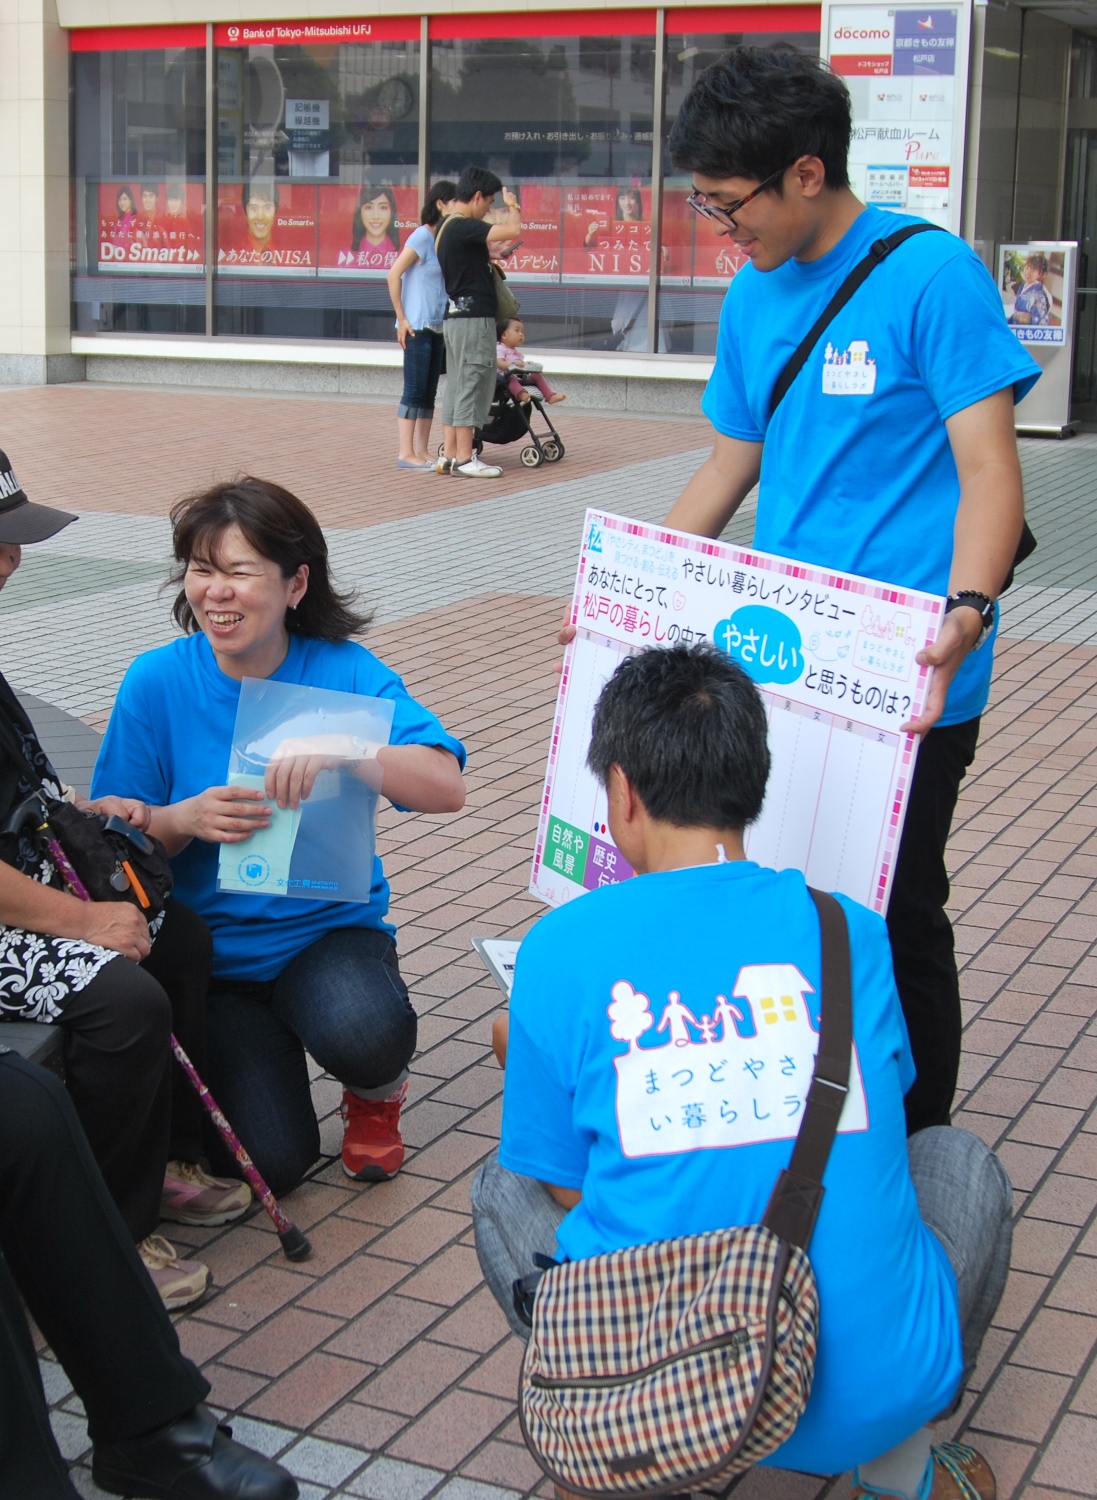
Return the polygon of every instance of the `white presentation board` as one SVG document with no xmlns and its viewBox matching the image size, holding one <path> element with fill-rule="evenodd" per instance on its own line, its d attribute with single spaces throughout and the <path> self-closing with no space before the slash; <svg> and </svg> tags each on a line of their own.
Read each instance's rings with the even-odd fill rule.
<svg viewBox="0 0 1097 1500">
<path fill-rule="evenodd" d="M 571 615 L 578 633 L 565 654 L 529 890 L 555 906 L 633 874 L 609 836 L 605 795 L 586 765 L 593 709 L 603 685 L 624 656 L 642 648 L 708 638 L 727 651 L 759 685 L 767 705 L 772 769 L 762 816 L 747 834 L 747 856 L 768 867 L 802 869 L 813 886 L 843 893 L 879 912 L 885 911 L 918 741 L 900 727 L 922 710 L 932 673 L 915 661 L 916 654 L 935 638 L 944 612 L 944 599 L 727 545 L 594 510 L 587 510 Z"/>
</svg>

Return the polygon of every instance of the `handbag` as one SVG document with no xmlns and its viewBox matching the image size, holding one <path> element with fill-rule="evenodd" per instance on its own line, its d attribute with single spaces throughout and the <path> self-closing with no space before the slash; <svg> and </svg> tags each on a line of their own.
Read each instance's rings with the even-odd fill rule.
<svg viewBox="0 0 1097 1500">
<path fill-rule="evenodd" d="M 496 308 L 495 319 L 497 323 L 505 322 L 517 316 L 520 308 L 520 303 L 506 283 L 505 274 L 500 266 L 489 258 L 489 267 L 493 274 L 493 282 L 495 289 Z M 464 217 L 460 215 L 449 215 L 442 222 L 435 237 L 435 252 L 447 226 L 455 217 Z"/>
<path fill-rule="evenodd" d="M 941 226 L 921 222 L 903 227 L 886 238 L 875 241 L 866 256 L 854 266 L 789 359 L 776 380 L 770 395 L 769 412 L 771 418 L 818 343 L 833 321 L 872 272 L 895 249 L 913 236 L 926 232 L 944 232 Z M 1025 519 L 1014 559 L 1000 592 L 1004 593 L 1013 584 L 1015 568 L 1036 550 L 1038 542 Z"/>
<path fill-rule="evenodd" d="M 32 765 L 10 723 L 0 714 L 0 747 L 38 789 L 16 806 L 0 831 L 0 858 L 15 854 L 20 837 L 30 837 L 44 857 L 56 863 L 56 856 L 48 844 L 55 839 L 93 901 L 129 901 L 139 907 L 151 924 L 163 911 L 173 885 L 173 874 L 164 844 L 117 818 L 81 810 L 68 801 L 57 799 L 41 786 L 41 772 Z"/>
<path fill-rule="evenodd" d="M 806 1253 L 823 1195 L 822 1181 L 848 1088 L 853 1043 L 849 937 L 845 914 L 834 897 L 808 888 L 819 915 L 822 958 L 820 1037 L 812 1081 L 789 1165 L 778 1178 L 761 1223 L 657 1242 L 551 1266 L 536 1279 L 531 1332 L 519 1379 L 519 1413 L 522 1432 L 533 1455 L 554 1484 L 583 1496 L 670 1494 L 730 1480 L 779 1447 L 793 1431 L 811 1393 L 818 1337 L 819 1303 L 815 1277 Z M 521 1313 L 533 1277 L 515 1283 L 515 1302 Z"/>
</svg>

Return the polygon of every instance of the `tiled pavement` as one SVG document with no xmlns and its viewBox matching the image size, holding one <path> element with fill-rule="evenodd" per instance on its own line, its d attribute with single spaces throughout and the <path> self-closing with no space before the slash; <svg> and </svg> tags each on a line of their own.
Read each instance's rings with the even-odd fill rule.
<svg viewBox="0 0 1097 1500">
<path fill-rule="evenodd" d="M 488 1030 L 500 998 L 468 946 L 471 933 L 521 934 L 540 911 L 524 891 L 553 697 L 554 635 L 584 503 L 658 515 L 702 450 L 704 427 L 560 415 L 571 451 L 563 466 L 467 494 L 448 480 L 375 481 L 366 508 L 346 489 L 326 517 L 341 564 L 382 606 L 370 642 L 470 746 L 469 804 L 457 819 L 387 816 L 382 841 L 400 932 L 401 960 L 421 1016 L 405 1170 L 394 1183 L 360 1189 L 327 1163 L 287 1203 L 317 1247 L 311 1262 L 290 1266 L 261 1215 L 221 1232 L 177 1232 L 212 1264 L 216 1291 L 178 1326 L 185 1349 L 202 1362 L 240 1435 L 286 1461 L 308 1497 L 355 1495 L 380 1500 L 503 1500 L 538 1485 L 513 1419 L 517 1347 L 480 1283 L 467 1218 L 468 1180 L 497 1133 L 500 1076 L 488 1054 Z M 995 1465 L 1002 1497 L 1097 1496 L 1097 963 L 1097 790 L 1097 529 L 1088 495 L 1097 470 L 1097 442 L 1085 437 L 1070 444 L 1025 444 L 1031 514 L 1042 545 L 1014 591 L 977 765 L 964 790 L 953 840 L 954 899 L 967 1023 L 961 1122 L 996 1143 L 1015 1183 L 1018 1214 L 1012 1280 L 959 1418 Z M 100 723 L 127 657 L 166 632 L 153 584 L 167 502 L 210 472 L 250 464 L 298 486 L 312 502 L 362 469 L 362 431 L 387 458 L 388 411 L 352 403 L 232 398 L 202 407 L 202 443 L 183 428 L 200 397 L 69 389 L 0 396 L 3 442 L 35 497 L 61 502 L 73 474 L 88 477 L 95 520 L 74 528 L 3 596 L 0 665 L 22 689 Z M 806 1500 L 844 1483 L 758 1469 L 739 1488 L 751 1500 Z M 43 1362 L 63 1450 L 75 1460 L 87 1449 L 78 1407 L 56 1363 Z M 338 1148 L 335 1085 L 317 1079 L 326 1152 Z M 174 429 L 172 465 L 143 464 Z M 109 476 L 87 460 L 90 435 L 95 453 L 122 458 Z M 296 468 L 293 430 L 307 434 L 310 462 Z M 62 668 L 90 640 L 77 673 Z M 79 1487 L 93 1494 L 86 1468 L 75 1469 Z M 161 477 L 145 491 L 144 469 Z"/>
</svg>

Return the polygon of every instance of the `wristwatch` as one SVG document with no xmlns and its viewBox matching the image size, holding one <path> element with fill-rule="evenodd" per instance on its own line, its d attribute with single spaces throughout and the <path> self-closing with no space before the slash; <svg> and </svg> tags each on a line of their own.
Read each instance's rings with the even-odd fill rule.
<svg viewBox="0 0 1097 1500">
<path fill-rule="evenodd" d="M 995 616 L 995 603 L 993 599 L 979 591 L 969 590 L 962 590 L 947 596 L 945 611 L 946 615 L 957 607 L 964 606 L 975 609 L 979 615 L 981 623 L 981 631 L 971 650 L 978 650 L 984 643 L 994 624 Z"/>
</svg>

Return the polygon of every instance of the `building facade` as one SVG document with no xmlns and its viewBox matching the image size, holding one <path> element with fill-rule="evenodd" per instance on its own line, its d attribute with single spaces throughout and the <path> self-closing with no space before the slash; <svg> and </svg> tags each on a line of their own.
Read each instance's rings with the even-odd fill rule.
<svg viewBox="0 0 1097 1500">
<path fill-rule="evenodd" d="M 675 175 L 662 147 L 668 125 L 697 73 L 730 44 L 781 40 L 827 58 L 849 79 L 858 121 L 854 184 L 868 199 L 925 214 L 965 234 L 992 267 L 1001 242 L 1068 237 L 1081 241 L 1076 399 L 1096 405 L 1097 265 L 1090 270 L 1090 224 L 1097 216 L 1097 51 L 1084 11 L 974 4 L 903 6 L 776 4 L 650 8 L 586 5 L 556 10 L 454 1 L 445 10 L 333 0 L 0 0 L 0 106 L 5 118 L 7 202 L 18 206 L 0 232 L 0 381 L 11 384 L 93 379 L 384 393 L 396 390 L 400 358 L 384 276 L 415 223 L 427 184 L 474 162 L 491 168 L 520 195 L 525 229 L 508 265 L 532 347 L 548 352 L 580 402 L 695 411 L 699 382 L 708 376 L 722 295 L 738 267 L 734 246 L 687 208 L 688 181 Z"/>
</svg>

